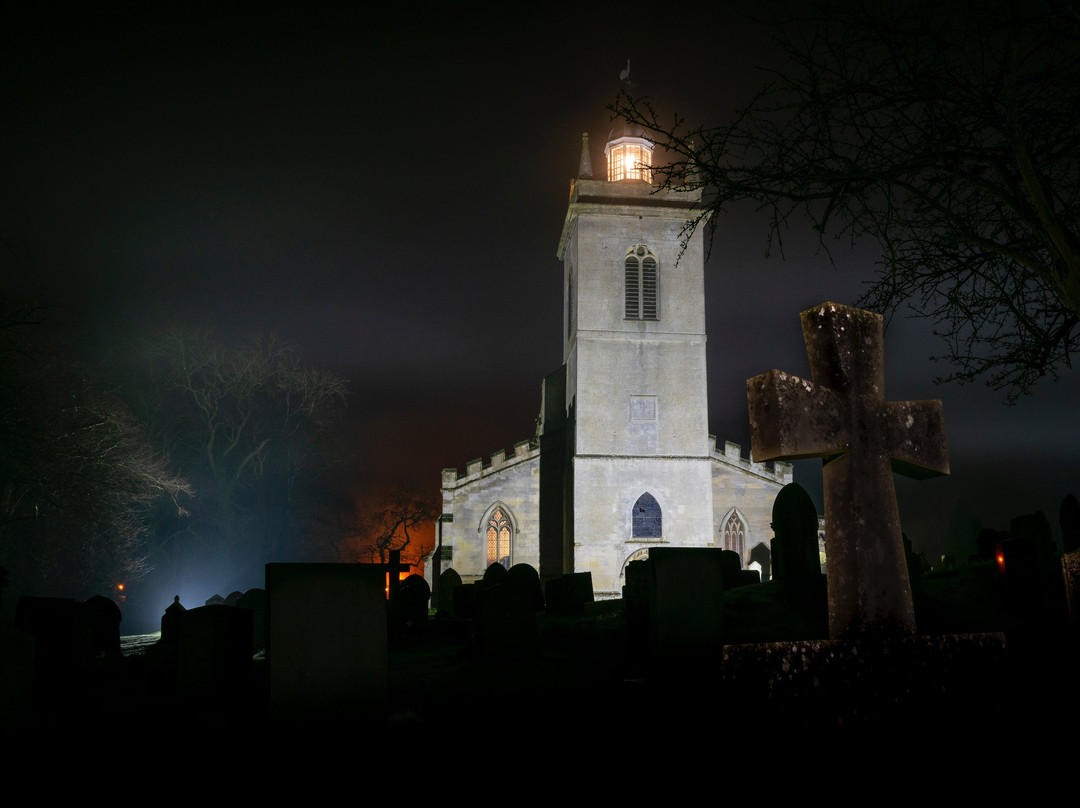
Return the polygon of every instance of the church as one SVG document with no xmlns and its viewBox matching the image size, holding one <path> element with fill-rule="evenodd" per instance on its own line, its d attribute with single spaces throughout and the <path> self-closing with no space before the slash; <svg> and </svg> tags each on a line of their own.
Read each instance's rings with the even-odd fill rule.
<svg viewBox="0 0 1080 808">
<path fill-rule="evenodd" d="M 536 434 L 505 452 L 442 471 L 442 569 L 453 567 L 466 582 L 478 579 L 491 563 L 533 565 L 544 580 L 570 572 L 590 572 L 597 597 L 621 596 L 626 565 L 657 546 L 716 547 L 737 551 L 744 566 L 769 567 L 772 504 L 781 486 L 792 481 L 791 465 L 752 463 L 732 442 L 719 446 L 708 430 L 703 236 L 699 228 L 685 244 L 685 223 L 696 215 L 701 197 L 700 189 L 661 189 L 652 184 L 653 145 L 640 130 L 616 128 L 605 145 L 606 179 L 594 178 L 587 134 L 583 136 L 582 155 L 557 249 L 563 272 L 563 365 L 543 380 Z"/>
</svg>

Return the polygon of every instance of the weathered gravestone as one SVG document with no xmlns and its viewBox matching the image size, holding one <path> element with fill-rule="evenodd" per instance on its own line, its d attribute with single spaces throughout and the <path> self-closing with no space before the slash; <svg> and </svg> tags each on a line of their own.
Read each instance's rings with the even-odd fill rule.
<svg viewBox="0 0 1080 808">
<path fill-rule="evenodd" d="M 243 593 L 236 603 L 237 608 L 249 609 L 252 613 L 253 625 L 252 652 L 253 654 L 265 648 L 265 630 L 266 594 L 263 588 L 252 588 Z"/>
<path fill-rule="evenodd" d="M 536 612 L 544 606 L 541 586 L 538 574 L 534 568 L 525 564 L 513 565 L 509 570 L 497 563 L 489 567 L 478 587 L 478 632 L 483 652 L 487 657 L 518 658 L 527 657 L 535 652 L 538 638 Z"/>
<path fill-rule="evenodd" d="M 548 614 L 564 616 L 580 616 L 585 613 L 586 605 L 594 602 L 594 595 L 590 570 L 576 573 L 569 573 L 548 580 L 545 586 L 546 607 Z"/>
<path fill-rule="evenodd" d="M 430 595 L 430 589 L 425 579 L 416 573 L 405 578 L 391 595 L 389 604 L 391 619 L 392 639 L 422 633 L 426 630 Z"/>
<path fill-rule="evenodd" d="M 89 598 L 81 604 L 81 614 L 78 644 L 81 654 L 91 658 L 107 657 L 117 659 L 121 657 L 120 640 L 120 626 L 122 615 L 120 608 L 112 599 L 100 595 L 96 595 Z"/>
<path fill-rule="evenodd" d="M 38 648 L 37 655 L 39 662 L 52 666 L 71 667 L 92 659 L 120 657 L 119 627 L 122 619 L 121 611 L 115 602 L 106 597 L 98 595 L 79 603 L 71 599 L 24 596 L 16 603 L 15 626 L 35 637 Z"/>
<path fill-rule="evenodd" d="M 976 540 L 978 549 L 978 557 L 982 560 L 995 560 L 996 554 L 1000 543 L 1011 538 L 1011 535 L 1006 531 L 1000 531 L 990 528 L 985 528 L 979 532 Z"/>
<path fill-rule="evenodd" d="M 740 556 L 738 552 L 731 550 L 720 550 L 721 560 L 722 586 L 725 591 L 737 588 L 761 583 L 761 576 L 759 571 L 755 569 L 742 569 Z"/>
<path fill-rule="evenodd" d="M 388 561 L 384 568 L 387 574 L 387 592 L 389 600 L 393 600 L 398 588 L 403 580 L 400 576 L 400 572 L 408 573 L 411 568 L 410 564 L 401 562 L 401 549 L 396 550 L 390 550 L 388 554 Z"/>
<path fill-rule="evenodd" d="M 775 370 L 747 381 L 754 461 L 823 457 L 830 638 L 869 632 L 898 635 L 914 635 L 915 621 L 892 475 L 893 471 L 919 479 L 949 473 L 941 401 L 889 402 L 884 399 L 883 317 L 867 311 L 827 302 L 800 314 L 813 380 L 809 381 Z"/>
<path fill-rule="evenodd" d="M 1063 576 L 1065 585 L 1067 608 L 1074 637 L 1080 636 L 1080 551 L 1065 553 L 1062 557 Z"/>
<path fill-rule="evenodd" d="M 161 635 L 160 642 L 167 645 L 175 645 L 179 636 L 179 627 L 187 610 L 180 602 L 179 596 L 175 594 L 173 603 L 165 609 L 161 619 Z"/>
<path fill-rule="evenodd" d="M 270 706 L 275 719 L 291 723 L 339 723 L 361 718 L 375 718 L 385 713 L 388 682 L 387 617 L 384 571 L 379 565 L 276 563 L 266 565 L 267 619 L 267 657 L 270 681 Z"/>
<path fill-rule="evenodd" d="M 713 662 L 719 659 L 723 638 L 723 551 L 713 548 L 650 547 L 647 563 L 648 617 L 649 645 L 652 660 L 659 670 L 681 669 L 688 665 Z"/>
<path fill-rule="evenodd" d="M 251 691 L 253 611 L 223 604 L 215 604 L 194 608 L 185 612 L 178 631 L 176 666 L 176 693 L 180 698 L 194 702 L 217 701 L 232 701 Z"/>
<path fill-rule="evenodd" d="M 803 487 L 794 482 L 786 485 L 780 490 L 773 504 L 771 524 L 774 532 L 772 543 L 773 577 L 788 588 L 797 590 L 815 586 L 821 578 L 817 533 L 818 523 L 816 509 L 813 502 Z"/>
<path fill-rule="evenodd" d="M 24 596 L 17 601 L 14 622 L 15 628 L 32 637 L 36 644 L 34 668 L 35 688 L 35 701 L 39 703 L 64 697 L 70 689 L 70 684 L 77 661 L 76 648 L 80 616 L 78 603 L 74 599 Z"/>
<path fill-rule="evenodd" d="M 798 641 L 726 647 L 722 678 L 747 698 L 747 703 L 770 704 L 770 721 L 853 727 L 874 725 L 885 730 L 917 713 L 923 719 L 946 714 L 956 719 L 961 702 L 968 718 L 979 719 L 994 707 L 994 685 L 1004 670 L 1004 639 L 1000 634 L 918 638 L 892 476 L 893 470 L 918 478 L 949 473 L 941 402 L 887 402 L 884 397 L 882 317 L 873 313 L 829 302 L 800 314 L 814 381 L 775 371 L 747 380 L 754 460 L 823 457 L 830 641 Z"/>
<path fill-rule="evenodd" d="M 1052 536 L 1052 529 L 1049 521 L 1041 510 L 1030 514 L 1026 514 L 1013 518 L 1010 523 L 1010 533 L 1015 538 L 1029 542 L 1032 546 L 1041 565 L 1047 565 L 1056 561 L 1057 549 Z"/>
<path fill-rule="evenodd" d="M 522 611 L 543 611 L 545 606 L 543 589 L 537 570 L 528 564 L 520 563 L 510 567 L 502 584 L 510 589 L 511 595 L 515 602 L 515 609 Z"/>
<path fill-rule="evenodd" d="M 634 663 L 638 665 L 644 665 L 648 662 L 650 629 L 649 625 L 649 595 L 651 575 L 651 569 L 646 558 L 638 558 L 627 563 L 625 569 L 625 581 L 622 592 L 627 634 L 627 644 Z"/>
<path fill-rule="evenodd" d="M 436 606 L 438 615 L 452 618 L 456 616 L 454 605 L 455 589 L 463 584 L 461 578 L 456 570 L 451 567 L 442 571 L 439 578 L 439 585 L 437 591 L 437 602 Z"/>
<path fill-rule="evenodd" d="M 13 627 L 19 636 L 5 637 L 0 653 L 16 655 L 12 665 L 0 665 L 5 680 L 20 697 L 28 697 L 26 675 L 32 674 L 33 707 L 64 713 L 84 695 L 79 685 L 86 674 L 101 669 L 101 663 L 120 658 L 119 628 L 122 613 L 116 603 L 103 596 L 94 596 L 81 603 L 73 599 L 23 596 L 16 603 Z M 31 703 L 16 705 L 11 714 L 13 719 L 27 716 Z M 0 703 L 6 703 L 12 694 L 6 694 Z"/>
<path fill-rule="evenodd" d="M 0 715 L 4 724 L 0 734 L 13 738 L 32 726 L 36 643 L 33 636 L 0 619 Z"/>
<path fill-rule="evenodd" d="M 481 581 L 484 587 L 492 586 L 502 582 L 505 578 L 508 571 L 499 561 L 491 564 L 486 568 Z"/>
<path fill-rule="evenodd" d="M 454 615 L 458 618 L 468 620 L 475 619 L 478 614 L 478 606 L 482 585 L 481 581 L 467 584 L 461 584 L 453 589 L 453 601 Z"/>
<path fill-rule="evenodd" d="M 1054 612 L 1064 601 L 1063 581 L 1059 573 L 1059 561 L 1050 523 L 1042 511 L 1014 517 L 1010 523 L 1011 540 L 1002 541 L 999 566 L 1004 575 L 1008 607 L 1016 616 L 1026 618 L 1036 617 L 1049 607 Z"/>
<path fill-rule="evenodd" d="M 773 552 L 769 545 L 759 541 L 750 551 L 750 565 L 753 569 L 755 565 L 760 572 L 762 582 L 766 582 L 772 579 L 774 575 L 773 564 Z"/>
</svg>

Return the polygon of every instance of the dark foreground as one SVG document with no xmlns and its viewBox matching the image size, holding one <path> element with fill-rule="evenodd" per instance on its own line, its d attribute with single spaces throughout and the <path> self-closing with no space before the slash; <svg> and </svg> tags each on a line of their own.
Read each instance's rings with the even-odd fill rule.
<svg viewBox="0 0 1080 808">
<path fill-rule="evenodd" d="M 1008 650 L 1005 660 L 973 661 L 970 686 L 939 693 L 933 666 L 907 679 L 899 692 L 874 695 L 874 704 L 850 703 L 856 692 L 822 697 L 818 680 L 780 702 L 770 702 L 762 682 L 731 681 L 722 678 L 719 658 L 655 659 L 628 630 L 620 600 L 593 604 L 583 617 L 537 617 L 536 632 L 500 647 L 487 647 L 471 621 L 435 620 L 393 639 L 390 651 L 386 708 L 362 720 L 349 716 L 308 724 L 280 725 L 269 710 L 267 662 L 257 654 L 243 685 L 219 696 L 194 701 L 176 696 L 174 661 L 158 645 L 130 650 L 123 658 L 94 661 L 39 688 L 31 710 L 6 709 L 5 735 L 38 748 L 69 738 L 105 737 L 114 753 L 213 746 L 223 739 L 270 758 L 320 755 L 348 757 L 429 752 L 453 756 L 480 749 L 506 754 L 555 755 L 583 745 L 616 759 L 657 743 L 672 754 L 707 757 L 737 738 L 741 749 L 770 748 L 810 737 L 848 746 L 854 754 L 900 747 L 923 758 L 950 760 L 988 747 L 1034 750 L 1033 739 L 1076 736 L 1080 721 L 1075 692 L 1080 662 L 1076 638 L 1063 614 L 1014 619 L 998 608 L 950 602 L 955 586 L 919 591 L 920 630 L 928 635 L 970 632 L 1004 632 Z M 820 621 L 778 606 L 764 585 L 730 593 L 724 608 L 729 642 L 774 641 L 820 631 Z M 858 650 L 872 677 L 887 675 L 889 660 L 874 659 L 872 642 Z"/>
</svg>

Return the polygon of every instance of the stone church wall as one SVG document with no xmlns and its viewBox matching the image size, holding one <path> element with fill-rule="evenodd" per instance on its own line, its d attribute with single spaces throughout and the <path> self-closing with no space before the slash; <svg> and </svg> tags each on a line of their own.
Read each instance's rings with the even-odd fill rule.
<svg viewBox="0 0 1080 808">
<path fill-rule="evenodd" d="M 652 546 L 708 547 L 712 541 L 712 502 L 708 496 L 688 497 L 686 491 L 708 491 L 710 483 L 710 462 L 704 458 L 578 457 L 574 460 L 575 545 L 574 554 L 576 571 L 591 571 L 595 591 L 601 596 L 620 596 L 625 562 L 637 551 Z M 632 521 L 635 506 L 640 496 L 649 493 L 660 507 L 661 536 L 634 538 Z"/>
<path fill-rule="evenodd" d="M 511 563 L 527 563 L 539 570 L 539 450 L 531 441 L 515 445 L 514 455 L 507 457 L 502 451 L 492 455 L 491 462 L 486 465 L 480 460 L 470 462 L 462 476 L 453 468 L 443 470 L 443 514 L 453 514 L 453 521 L 443 525 L 443 545 L 453 547 L 452 565 L 466 583 L 479 578 L 487 567 L 486 523 L 496 505 L 500 505 L 512 525 Z"/>
<path fill-rule="evenodd" d="M 739 445 L 727 441 L 722 452 L 714 451 L 712 469 L 715 546 L 725 549 L 723 528 L 734 510 L 747 530 L 742 553 L 742 564 L 745 569 L 750 563 L 750 552 L 755 545 L 763 543 L 771 547 L 772 529 L 772 505 L 781 487 L 793 480 L 792 465 L 781 462 L 771 465 L 756 463 L 742 457 Z"/>
</svg>

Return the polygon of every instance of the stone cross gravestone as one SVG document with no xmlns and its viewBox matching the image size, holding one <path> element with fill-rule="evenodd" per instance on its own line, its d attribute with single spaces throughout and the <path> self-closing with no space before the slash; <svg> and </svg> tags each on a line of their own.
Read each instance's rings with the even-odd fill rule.
<svg viewBox="0 0 1080 808">
<path fill-rule="evenodd" d="M 829 632 L 832 639 L 868 632 L 915 634 L 915 622 L 892 472 L 920 479 L 949 472 L 942 405 L 940 401 L 888 402 L 884 398 L 883 322 L 880 314 L 828 302 L 800 314 L 812 377 L 811 382 L 774 369 L 747 381 L 754 461 L 823 457 L 823 472 L 828 573 Z"/>
</svg>

